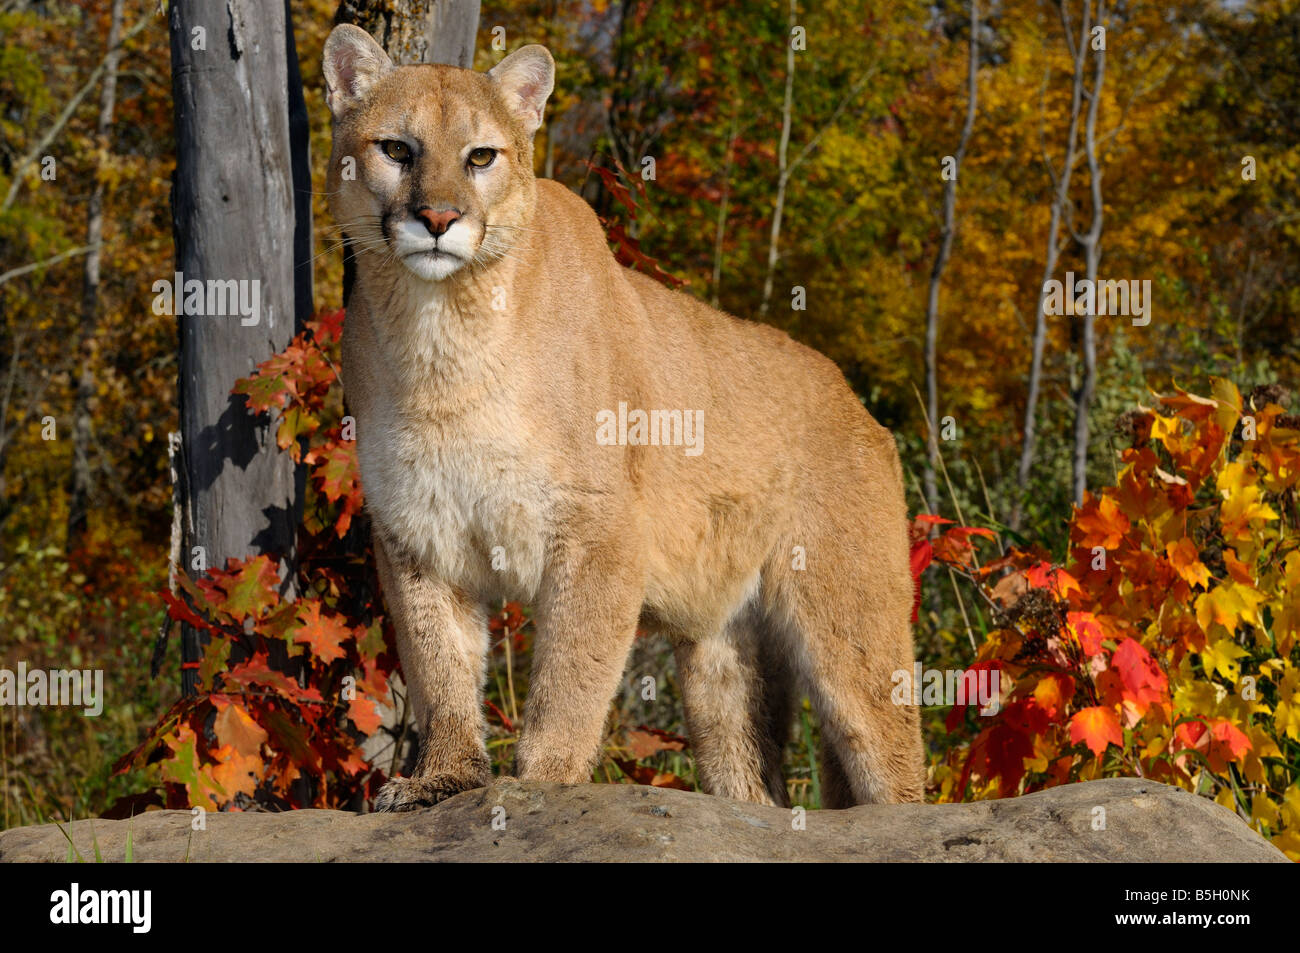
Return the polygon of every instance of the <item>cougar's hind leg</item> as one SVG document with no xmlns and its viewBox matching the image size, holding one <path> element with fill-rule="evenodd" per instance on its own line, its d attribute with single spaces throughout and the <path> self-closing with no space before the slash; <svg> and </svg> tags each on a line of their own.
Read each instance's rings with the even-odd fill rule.
<svg viewBox="0 0 1300 953">
<path fill-rule="evenodd" d="M 789 673 L 777 651 L 763 642 L 764 627 L 755 606 L 746 606 L 718 631 L 698 639 L 680 642 L 674 647 L 692 749 L 700 782 L 707 793 L 752 802 L 785 805 L 788 801 L 781 772 L 782 751 L 790 715 Z"/>
</svg>

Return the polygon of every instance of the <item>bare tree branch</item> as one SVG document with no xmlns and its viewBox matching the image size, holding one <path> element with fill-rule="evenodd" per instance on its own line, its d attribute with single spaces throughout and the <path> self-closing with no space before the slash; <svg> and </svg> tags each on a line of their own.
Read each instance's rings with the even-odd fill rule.
<svg viewBox="0 0 1300 953">
<path fill-rule="evenodd" d="M 789 177 L 788 150 L 792 122 L 795 69 L 795 55 L 793 36 L 797 18 L 797 0 L 790 0 L 786 41 L 787 64 L 782 116 L 782 126 L 778 151 L 778 183 L 770 234 L 765 280 L 759 312 L 761 317 L 767 315 L 773 290 L 774 275 L 778 257 L 779 241 L 785 202 L 786 189 Z"/>
<path fill-rule="evenodd" d="M 147 14 L 135 23 L 117 44 L 111 46 L 85 82 L 74 94 L 41 138 L 21 157 L 14 164 L 10 186 L 4 201 L 0 206 L 0 212 L 7 211 L 12 205 L 22 184 L 25 169 L 43 155 L 71 118 L 82 101 L 98 83 L 101 76 L 122 46 L 148 26 L 153 19 L 152 14 Z"/>
<path fill-rule="evenodd" d="M 1096 381 L 1096 359 L 1095 318 L 1097 310 L 1097 281 L 1101 250 L 1103 219 L 1102 173 L 1096 133 L 1096 124 L 1105 77 L 1106 47 L 1104 40 L 1094 48 L 1094 80 L 1089 96 L 1089 106 L 1085 126 L 1085 146 L 1089 172 L 1092 215 L 1088 231 L 1076 239 L 1084 249 L 1087 281 L 1092 293 L 1092 306 L 1083 313 L 1082 341 L 1083 374 L 1075 398 L 1075 442 L 1073 460 L 1073 494 L 1076 503 L 1082 504 L 1087 482 L 1086 476 L 1089 436 L 1088 417 L 1094 397 Z M 1106 0 L 1097 0 L 1097 23 L 1105 30 Z M 1086 55 L 1082 37 L 1080 55 Z"/>
<path fill-rule="evenodd" d="M 941 238 L 929 279 L 926 315 L 925 364 L 927 399 L 927 459 L 924 471 L 924 488 L 930 512 L 938 513 L 938 498 L 936 474 L 940 462 L 936 425 L 939 420 L 937 368 L 937 349 L 940 295 L 942 277 L 951 253 L 955 232 L 956 191 L 960 171 L 975 122 L 977 101 L 977 77 L 979 61 L 979 47 L 980 13 L 978 0 L 970 0 L 967 93 L 967 109 L 956 152 L 951 176 L 945 181 Z"/>
<path fill-rule="evenodd" d="M 1083 21 L 1080 27 L 1080 42 L 1076 47 L 1071 32 L 1066 0 L 1058 0 L 1058 8 L 1073 61 L 1073 76 L 1070 117 L 1068 125 L 1062 170 L 1059 176 L 1051 174 L 1056 187 L 1051 206 L 1043 276 L 1039 286 L 1023 429 L 1022 448 L 1017 474 L 1019 491 L 1009 521 L 1012 531 L 1018 531 L 1021 525 L 1024 492 L 1027 487 L 1036 451 L 1036 415 L 1041 388 L 1043 356 L 1046 337 L 1046 285 L 1054 273 L 1061 250 L 1058 240 L 1063 214 L 1067 204 L 1075 150 L 1081 114 L 1085 59 L 1082 51 L 1091 28 L 1091 2 L 1085 0 Z"/>
<path fill-rule="evenodd" d="M 4 284 L 13 279 L 60 262 L 69 258 L 89 253 L 98 248 L 98 244 L 82 246 L 68 250 L 42 260 L 15 268 L 0 274 L 0 285 Z"/>
</svg>

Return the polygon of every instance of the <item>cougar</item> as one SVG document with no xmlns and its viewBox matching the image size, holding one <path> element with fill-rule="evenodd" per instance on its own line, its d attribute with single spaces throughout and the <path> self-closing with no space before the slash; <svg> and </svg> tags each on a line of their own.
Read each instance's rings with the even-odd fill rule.
<svg viewBox="0 0 1300 953">
<path fill-rule="evenodd" d="M 351 241 L 356 267 L 344 329 L 342 370 L 380 578 L 421 740 L 413 776 L 390 779 L 375 800 L 377 810 L 410 810 L 491 781 L 484 712 L 489 607 L 511 599 L 533 606 L 537 632 L 515 771 L 522 780 L 589 782 L 638 625 L 664 635 L 673 647 L 699 784 L 712 795 L 788 806 L 781 759 L 796 700 L 808 695 L 821 725 L 823 805 L 920 800 L 924 786 L 918 710 L 891 702 L 892 672 L 912 669 L 912 583 L 901 465 L 892 436 L 869 415 L 833 362 L 772 327 L 731 317 L 617 263 L 592 208 L 558 182 L 535 179 L 533 141 L 554 83 L 554 60 L 541 45 L 519 48 L 486 73 L 440 65 L 396 66 L 365 30 L 342 24 L 327 39 L 323 63 L 334 133 L 328 185 L 332 215 Z"/>
</svg>

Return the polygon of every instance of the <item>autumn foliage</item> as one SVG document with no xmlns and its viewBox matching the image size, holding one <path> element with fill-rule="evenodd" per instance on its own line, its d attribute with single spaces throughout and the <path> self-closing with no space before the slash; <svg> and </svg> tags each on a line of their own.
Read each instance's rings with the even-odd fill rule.
<svg viewBox="0 0 1300 953">
<path fill-rule="evenodd" d="M 340 311 L 321 315 L 285 349 L 235 385 L 234 392 L 245 396 L 249 413 L 276 415 L 278 447 L 308 466 L 308 491 L 299 542 L 299 568 L 290 588 L 276 559 L 261 555 L 206 572 L 193 581 L 185 572 L 172 573 L 178 590 L 160 593 L 170 618 L 199 630 L 206 639 L 196 695 L 181 698 L 164 714 L 141 745 L 118 763 L 119 772 L 140 764 L 154 766 L 162 800 L 168 807 L 240 808 L 259 802 L 298 807 L 356 807 L 386 779 L 361 756 L 360 743 L 380 726 L 378 703 L 390 702 L 388 678 L 397 664 L 362 535 L 353 531 L 362 500 L 349 421 L 341 417 L 337 369 L 329 350 L 337 350 L 343 315 Z"/>
<path fill-rule="evenodd" d="M 1015 549 L 981 565 L 963 528 L 950 529 L 933 543 L 918 533 L 914 565 L 933 557 L 969 582 L 996 622 L 978 649 L 975 666 L 1001 670 L 1004 697 L 997 715 L 982 718 L 972 708 L 954 707 L 947 718 L 949 748 L 933 764 L 933 786 L 940 801 L 1009 796 L 1068 782 L 1120 775 L 1147 777 L 1202 793 L 1239 814 L 1294 859 L 1300 859 L 1300 520 L 1295 487 L 1300 476 L 1300 431 L 1265 387 L 1245 401 L 1231 382 L 1218 379 L 1209 398 L 1179 390 L 1125 416 L 1131 439 L 1114 484 L 1088 497 L 1070 519 L 1070 564 L 1054 567 L 1032 549 Z"/>
<path fill-rule="evenodd" d="M 945 714 L 946 738 L 931 767 L 933 795 L 941 801 L 1010 796 L 1063 783 L 1120 775 L 1145 776 L 1204 794 L 1240 814 L 1293 858 L 1300 858 L 1300 524 L 1300 434 L 1267 388 L 1244 400 L 1232 383 L 1220 380 L 1208 399 L 1179 390 L 1125 416 L 1129 440 L 1114 484 L 1088 496 L 1070 519 L 1070 560 L 1061 567 L 1033 546 L 1015 547 L 982 562 L 977 547 L 998 538 L 994 531 L 923 514 L 915 522 L 913 571 L 918 577 L 932 562 L 963 580 L 993 620 L 969 668 L 999 670 L 1004 688 L 998 713 L 985 717 L 974 706 L 956 705 Z M 279 446 L 310 470 L 295 599 L 289 599 L 276 560 L 264 555 L 208 572 L 194 581 L 177 572 L 177 591 L 160 594 L 170 616 L 206 634 L 198 695 L 179 700 L 118 768 L 144 764 L 157 773 L 153 803 L 235 810 L 259 802 L 291 806 L 362 806 L 387 775 L 361 755 L 361 742 L 380 727 L 378 704 L 393 704 L 387 681 L 397 664 L 356 519 L 362 505 L 355 456 L 340 409 L 334 360 L 343 314 L 321 316 L 285 350 L 236 385 L 252 413 L 276 413 Z M 621 727 L 605 748 L 605 778 L 690 789 L 690 779 L 656 763 L 661 753 L 689 753 L 687 738 L 642 725 Z M 511 603 L 489 620 L 495 652 L 521 659 L 531 650 L 531 619 Z M 514 691 L 487 700 L 490 731 L 507 754 L 520 729 Z"/>
</svg>

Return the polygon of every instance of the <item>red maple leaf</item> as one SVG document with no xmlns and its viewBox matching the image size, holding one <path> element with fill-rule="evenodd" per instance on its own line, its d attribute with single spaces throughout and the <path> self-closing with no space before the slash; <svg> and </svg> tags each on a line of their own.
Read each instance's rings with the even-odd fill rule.
<svg viewBox="0 0 1300 953">
<path fill-rule="evenodd" d="M 671 772 L 662 772 L 652 767 L 640 765 L 634 761 L 622 759 L 614 759 L 615 763 L 625 775 L 636 783 L 651 786 L 672 788 L 689 791 L 693 789 L 689 782 Z"/>
<path fill-rule="evenodd" d="M 1117 646 L 1110 659 L 1111 667 L 1119 674 L 1123 688 L 1123 700 L 1132 706 L 1138 716 L 1144 715 L 1151 704 L 1162 701 L 1167 694 L 1168 681 L 1158 662 L 1134 639 L 1126 637 Z"/>
<path fill-rule="evenodd" d="M 160 595 L 168 610 L 168 614 L 174 619 L 186 624 L 209 631 L 215 631 L 214 627 L 206 620 L 194 612 L 185 601 L 164 590 Z"/>
<path fill-rule="evenodd" d="M 1209 733 L 1210 738 L 1207 756 L 1210 762 L 1211 770 L 1219 774 L 1226 774 L 1228 770 L 1228 762 L 1240 762 L 1252 747 L 1248 737 L 1232 723 L 1222 718 L 1210 723 Z"/>
<path fill-rule="evenodd" d="M 340 340 L 345 314 L 345 310 L 341 308 L 334 311 L 322 312 L 318 313 L 308 324 L 317 340 L 324 345 Z"/>
<path fill-rule="evenodd" d="M 1067 613 L 1067 622 L 1069 629 L 1078 639 L 1085 654 L 1090 657 L 1097 655 L 1102 651 L 1105 634 L 1097 618 L 1093 613 L 1085 611 L 1072 611 Z"/>
<path fill-rule="evenodd" d="M 358 464 L 354 444 L 341 442 L 336 436 L 333 442 L 312 450 L 305 457 L 306 461 L 313 466 L 312 476 L 327 500 L 332 503 L 342 503 L 335 525 L 335 531 L 340 539 L 348 532 L 353 516 L 360 512 L 363 504 L 363 493 L 361 488 Z"/>
<path fill-rule="evenodd" d="M 910 554 L 910 562 L 911 572 L 914 584 L 914 595 L 912 619 L 913 624 L 918 621 L 922 592 L 922 575 L 933 559 L 933 550 L 929 540 L 923 537 L 913 542 Z"/>
</svg>

